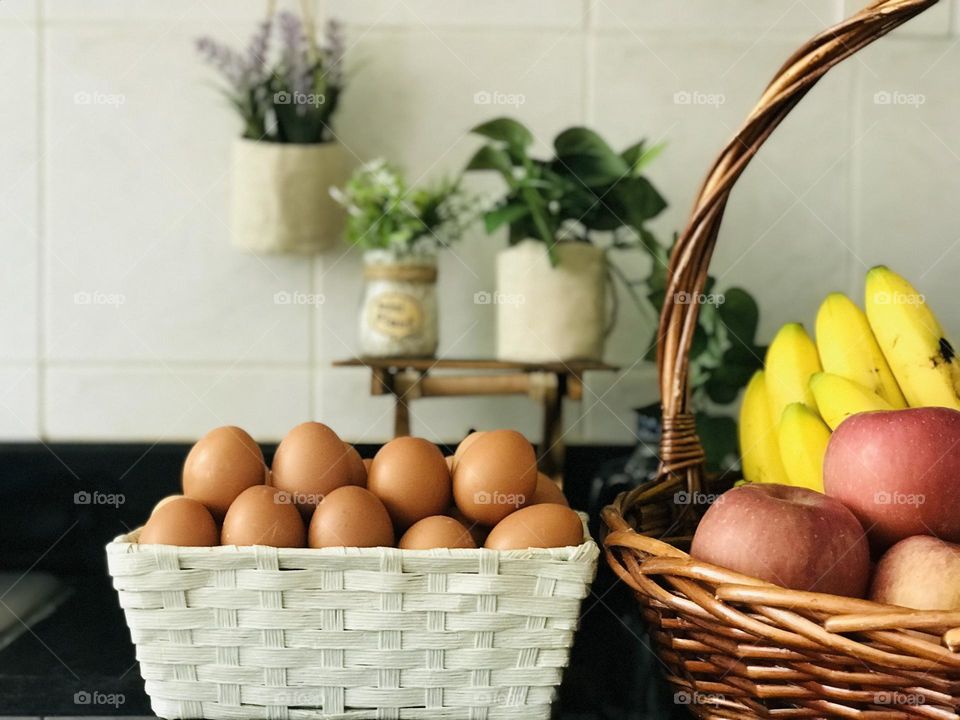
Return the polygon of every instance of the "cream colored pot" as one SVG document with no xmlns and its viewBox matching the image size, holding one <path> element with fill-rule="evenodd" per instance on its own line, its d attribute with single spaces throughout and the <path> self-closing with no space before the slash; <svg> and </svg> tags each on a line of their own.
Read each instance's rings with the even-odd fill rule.
<svg viewBox="0 0 960 720">
<path fill-rule="evenodd" d="M 586 243 L 562 243 L 557 246 L 559 261 L 556 267 L 551 266 L 544 243 L 532 240 L 526 240 L 497 253 L 497 291 L 493 296 L 481 298 L 497 305 L 497 355 L 502 360 L 542 363 L 575 360 L 601 360 L 603 355 L 607 316 L 607 275 L 605 254 L 603 250 Z"/>
<path fill-rule="evenodd" d="M 233 148 L 231 215 L 231 235 L 234 245 L 245 251 L 259 253 L 314 253 L 328 249 L 337 242 L 343 230 L 344 211 L 330 196 L 329 188 L 343 186 L 349 172 L 346 153 L 338 143 L 306 144 L 290 144 L 238 139 Z"/>
</svg>

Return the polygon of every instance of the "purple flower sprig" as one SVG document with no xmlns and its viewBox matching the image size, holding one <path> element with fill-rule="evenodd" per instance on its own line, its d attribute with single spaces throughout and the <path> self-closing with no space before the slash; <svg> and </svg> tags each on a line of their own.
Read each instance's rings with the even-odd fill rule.
<svg viewBox="0 0 960 720">
<path fill-rule="evenodd" d="M 316 143 L 329 141 L 332 137 L 330 122 L 343 86 L 342 66 L 344 47 L 340 25 L 334 19 L 328 23 L 323 44 L 318 46 L 311 42 L 301 17 L 289 12 L 279 12 L 276 24 L 269 20 L 261 23 L 243 51 L 238 51 L 209 37 L 200 38 L 197 42 L 197 49 L 205 59 L 223 75 L 228 84 L 224 91 L 229 101 L 244 121 L 243 137 L 258 140 L 295 143 Z M 270 62 L 270 40 L 275 27 L 278 34 L 277 60 Z"/>
</svg>

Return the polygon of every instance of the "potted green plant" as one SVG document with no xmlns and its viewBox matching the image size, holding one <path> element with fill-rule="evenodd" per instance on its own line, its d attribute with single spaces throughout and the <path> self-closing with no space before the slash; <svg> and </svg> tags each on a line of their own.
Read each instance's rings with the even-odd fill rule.
<svg viewBox="0 0 960 720">
<path fill-rule="evenodd" d="M 347 209 L 346 237 L 348 241 L 364 251 L 365 292 L 359 322 L 359 342 L 362 355 L 374 357 L 428 357 L 434 355 L 438 342 L 438 323 L 436 289 L 437 252 L 459 239 L 466 227 L 475 220 L 479 207 L 475 199 L 462 192 L 458 181 L 445 180 L 428 187 L 410 189 L 400 172 L 383 159 L 378 159 L 357 168 L 344 188 L 331 190 L 332 197 Z"/>
<path fill-rule="evenodd" d="M 243 133 L 233 146 L 231 205 L 231 236 L 234 244 L 245 251 L 264 252 L 311 253 L 326 249 L 338 239 L 343 229 L 343 212 L 329 197 L 329 188 L 343 183 L 349 171 L 346 154 L 332 133 L 330 123 L 343 87 L 343 41 L 336 21 L 329 22 L 324 43 L 318 44 L 311 19 L 282 11 L 262 24 L 242 53 L 206 37 L 198 40 L 198 49 L 228 80 L 224 93 L 243 121 Z M 275 30 L 280 39 L 275 62 L 269 61 L 271 39 Z"/>
<path fill-rule="evenodd" d="M 642 141 L 617 154 L 596 132 L 580 126 L 562 131 L 554 140 L 554 156 L 543 159 L 529 155 L 534 136 L 523 124 L 508 118 L 498 118 L 475 127 L 472 131 L 488 140 L 469 161 L 467 170 L 498 171 L 506 185 L 506 192 L 483 217 L 488 234 L 508 226 L 509 247 L 497 254 L 497 351 L 500 359 L 530 362 L 552 362 L 580 359 L 601 360 L 606 336 L 613 323 L 608 299 L 611 278 L 627 279 L 608 258 L 608 248 L 644 248 L 662 263 L 666 253 L 645 225 L 666 207 L 665 201 L 641 171 L 659 154 L 661 146 L 648 147 Z M 613 241 L 606 247 L 597 244 L 597 233 L 611 234 Z"/>
</svg>

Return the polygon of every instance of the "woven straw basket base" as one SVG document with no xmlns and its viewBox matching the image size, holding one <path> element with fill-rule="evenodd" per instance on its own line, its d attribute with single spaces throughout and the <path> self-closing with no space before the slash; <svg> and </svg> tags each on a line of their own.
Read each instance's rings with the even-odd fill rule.
<svg viewBox="0 0 960 720">
<path fill-rule="evenodd" d="M 184 548 L 136 544 L 137 532 L 119 537 L 107 547 L 109 568 L 123 608 L 154 712 L 164 718 L 325 718 L 434 718 L 467 719 L 548 718 L 579 620 L 580 605 L 594 577 L 599 550 L 586 533 L 582 546 L 519 551 L 457 550 L 403 551 L 391 548 L 280 549 L 264 547 Z"/>
<path fill-rule="evenodd" d="M 656 651 L 676 692 L 675 699 L 701 718 L 840 718 L 960 720 L 960 613 L 908 610 L 860 600 L 788 590 L 693 559 L 675 546 L 686 546 L 705 508 L 695 503 L 678 504 L 676 497 L 705 498 L 718 489 L 706 486 L 704 452 L 696 431 L 689 389 L 689 357 L 699 306 L 681 299 L 703 293 L 709 265 L 732 188 L 751 160 L 785 117 L 831 68 L 935 4 L 938 0 L 877 0 L 856 15 L 810 40 L 782 65 L 743 125 L 710 169 L 687 224 L 672 253 L 659 331 L 658 358 L 663 415 L 663 433 L 660 446 L 661 465 L 656 478 L 620 497 L 604 511 L 606 559 L 614 571 L 635 591 Z"/>
</svg>

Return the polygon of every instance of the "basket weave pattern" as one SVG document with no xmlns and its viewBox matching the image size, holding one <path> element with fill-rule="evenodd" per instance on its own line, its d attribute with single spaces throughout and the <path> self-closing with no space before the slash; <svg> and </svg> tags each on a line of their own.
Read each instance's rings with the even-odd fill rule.
<svg viewBox="0 0 960 720">
<path fill-rule="evenodd" d="M 183 548 L 136 544 L 136 532 L 108 544 L 108 563 L 136 648 L 143 678 L 155 712 L 165 718 L 488 718 L 547 718 L 578 623 L 580 606 L 594 576 L 599 550 L 590 538 L 578 547 L 518 551 L 468 550 L 403 551 L 391 548 L 280 549 L 264 547 Z"/>
<path fill-rule="evenodd" d="M 702 293 L 730 191 L 755 154 L 794 107 L 831 68 L 935 4 L 938 0 L 878 0 L 857 14 L 804 44 L 779 70 L 744 123 L 710 169 L 686 227 L 673 252 L 659 334 L 658 357 L 663 416 L 660 467 L 656 478 L 622 495 L 604 511 L 606 559 L 612 568 L 636 593 L 658 655 L 676 692 L 676 699 L 701 718 L 763 718 L 828 717 L 888 720 L 919 717 L 960 720 L 960 612 L 912 611 L 854 599 L 788 590 L 693 559 L 678 548 L 687 546 L 711 494 L 725 489 L 705 481 L 704 456 L 691 411 L 688 380 L 690 348 L 697 323 L 698 305 L 677 302 L 677 298 Z"/>
</svg>

